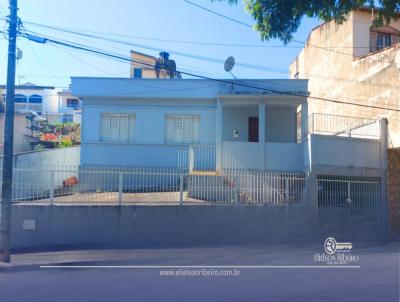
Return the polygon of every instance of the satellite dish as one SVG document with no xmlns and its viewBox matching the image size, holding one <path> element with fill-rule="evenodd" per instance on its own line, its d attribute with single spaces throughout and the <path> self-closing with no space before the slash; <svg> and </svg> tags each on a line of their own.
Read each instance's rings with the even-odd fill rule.
<svg viewBox="0 0 400 302">
<path fill-rule="evenodd" d="M 231 71 L 233 68 L 235 64 L 235 60 L 233 56 L 229 56 L 225 61 L 224 66 L 224 68 L 226 72 L 231 72 Z"/>
</svg>

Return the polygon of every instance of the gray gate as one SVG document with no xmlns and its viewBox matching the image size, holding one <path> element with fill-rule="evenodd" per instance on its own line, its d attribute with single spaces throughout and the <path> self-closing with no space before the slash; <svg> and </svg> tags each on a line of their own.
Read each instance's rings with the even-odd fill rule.
<svg viewBox="0 0 400 302">
<path fill-rule="evenodd" d="M 318 205 L 320 221 L 325 219 L 328 222 L 333 222 L 335 221 L 340 223 L 349 222 L 357 223 L 358 222 L 363 223 L 367 222 L 374 223 L 381 223 L 380 181 L 380 178 L 362 177 L 332 176 L 320 175 L 318 178 Z"/>
</svg>

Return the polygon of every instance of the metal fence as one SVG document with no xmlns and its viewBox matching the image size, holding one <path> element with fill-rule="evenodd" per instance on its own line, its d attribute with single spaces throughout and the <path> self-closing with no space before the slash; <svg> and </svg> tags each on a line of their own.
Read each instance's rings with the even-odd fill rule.
<svg viewBox="0 0 400 302">
<path fill-rule="evenodd" d="M 305 174 L 258 171 L 217 172 L 207 171 L 191 172 L 185 169 L 163 168 L 145 168 L 98 166 L 55 166 L 37 168 L 27 167 L 14 169 L 13 190 L 13 202 L 33 203 L 100 203 L 123 204 L 148 203 L 173 204 L 260 204 L 283 205 L 302 205 L 305 200 Z"/>
<path fill-rule="evenodd" d="M 380 130 L 379 121 L 371 119 L 355 117 L 335 115 L 331 114 L 314 113 L 309 116 L 309 132 L 313 134 L 330 135 L 348 137 L 380 139 Z"/>
<path fill-rule="evenodd" d="M 188 146 L 187 150 L 182 150 L 178 151 L 178 168 L 198 171 L 215 171 L 216 167 L 216 144 L 192 144 Z"/>
<path fill-rule="evenodd" d="M 346 210 L 346 214 L 356 216 L 361 216 L 378 217 L 380 209 L 380 178 L 364 177 L 355 177 L 333 176 L 320 175 L 318 178 L 318 204 L 319 208 L 340 208 Z"/>
</svg>

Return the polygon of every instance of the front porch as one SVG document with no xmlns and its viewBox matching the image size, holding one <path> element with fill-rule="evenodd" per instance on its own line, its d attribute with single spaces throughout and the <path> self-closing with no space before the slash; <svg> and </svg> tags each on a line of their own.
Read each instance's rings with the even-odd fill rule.
<svg viewBox="0 0 400 302">
<path fill-rule="evenodd" d="M 303 172 L 303 151 L 302 138 L 307 135 L 307 116 L 308 110 L 305 98 L 298 97 L 276 96 L 265 99 L 247 96 L 243 98 L 236 96 L 230 96 L 217 100 L 216 115 L 215 144 L 190 144 L 187 159 L 182 154 L 179 160 L 181 164 L 187 162 L 189 171 L 257 170 L 290 171 Z"/>
</svg>

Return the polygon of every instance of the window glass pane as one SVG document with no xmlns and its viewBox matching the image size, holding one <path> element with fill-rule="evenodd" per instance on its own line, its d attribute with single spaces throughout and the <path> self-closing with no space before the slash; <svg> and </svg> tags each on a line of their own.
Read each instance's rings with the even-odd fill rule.
<svg viewBox="0 0 400 302">
<path fill-rule="evenodd" d="M 106 115 L 102 115 L 101 118 L 101 138 L 104 139 L 109 139 L 110 137 L 110 116 Z"/>
<path fill-rule="evenodd" d="M 128 119 L 128 116 L 120 116 L 119 119 L 119 140 L 122 141 L 128 141 L 129 139 Z"/>
<path fill-rule="evenodd" d="M 174 118 L 174 134 L 173 141 L 176 143 L 182 143 L 183 139 L 182 119 L 182 118 L 177 116 L 177 117 Z"/>
<path fill-rule="evenodd" d="M 174 119 L 172 116 L 168 115 L 166 117 L 166 122 L 165 141 L 168 143 L 173 143 L 174 133 Z"/>
<path fill-rule="evenodd" d="M 19 94 L 16 94 L 14 99 L 15 101 L 15 103 L 27 103 L 27 96 Z"/>
<path fill-rule="evenodd" d="M 128 122 L 129 136 L 128 140 L 131 141 L 134 139 L 135 133 L 135 116 L 133 115 L 129 115 Z"/>
<path fill-rule="evenodd" d="M 119 129 L 118 116 L 113 115 L 113 116 L 110 117 L 110 139 L 115 141 L 119 140 Z"/>
<path fill-rule="evenodd" d="M 42 96 L 38 95 L 31 95 L 29 98 L 29 103 L 42 103 Z"/>
<path fill-rule="evenodd" d="M 183 142 L 188 143 L 192 142 L 193 135 L 192 128 L 192 117 L 183 117 Z"/>
<path fill-rule="evenodd" d="M 192 136 L 192 141 L 197 143 L 198 141 L 199 143 L 199 130 L 200 118 L 199 116 L 195 116 L 194 118 L 193 116 L 192 131 L 193 131 Z"/>
</svg>

